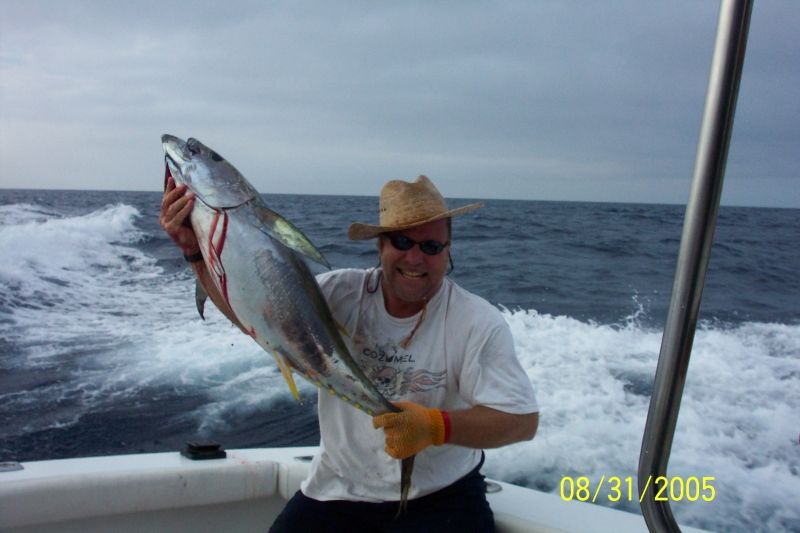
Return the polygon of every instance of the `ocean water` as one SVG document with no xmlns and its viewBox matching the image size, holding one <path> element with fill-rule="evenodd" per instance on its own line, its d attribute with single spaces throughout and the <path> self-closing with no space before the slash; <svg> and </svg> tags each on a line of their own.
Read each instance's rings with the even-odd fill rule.
<svg viewBox="0 0 800 533">
<path fill-rule="evenodd" d="M 221 441 L 227 448 L 317 444 L 316 388 L 299 382 L 303 405 L 293 400 L 271 358 L 211 308 L 203 322 L 195 312 L 191 271 L 157 224 L 160 193 L 0 190 L 0 460 L 29 460 L 109 454 L 178 450 L 185 441 L 197 437 Z M 513 332 L 520 360 L 537 391 L 542 421 L 535 440 L 487 452 L 486 475 L 559 494 L 564 476 L 585 476 L 595 488 L 602 478 L 635 476 L 682 226 L 683 206 L 511 201 L 488 200 L 484 209 L 454 221 L 454 280 L 500 307 Z M 714 501 L 676 501 L 671 505 L 679 522 L 718 531 L 800 531 L 800 282 L 800 210 L 722 207 L 669 469 L 670 475 L 682 478 L 714 476 Z M 373 242 L 349 242 L 344 233 L 351 220 L 373 220 L 376 198 L 266 195 L 267 203 L 302 228 L 335 267 L 372 267 L 378 262 Z M 635 492 L 611 503 L 606 485 L 597 503 L 639 513 Z"/>
</svg>

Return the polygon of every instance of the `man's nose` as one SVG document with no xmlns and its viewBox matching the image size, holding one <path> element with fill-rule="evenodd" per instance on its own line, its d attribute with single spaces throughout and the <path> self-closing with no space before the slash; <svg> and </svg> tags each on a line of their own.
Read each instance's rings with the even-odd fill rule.
<svg viewBox="0 0 800 533">
<path fill-rule="evenodd" d="M 410 249 L 406 251 L 405 258 L 407 262 L 417 264 L 424 262 L 424 255 L 419 246 L 416 242 Z"/>
</svg>

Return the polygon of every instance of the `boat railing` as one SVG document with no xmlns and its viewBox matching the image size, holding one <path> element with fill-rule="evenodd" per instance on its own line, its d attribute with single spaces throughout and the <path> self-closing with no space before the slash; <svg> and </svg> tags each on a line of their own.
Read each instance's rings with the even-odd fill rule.
<svg viewBox="0 0 800 533">
<path fill-rule="evenodd" d="M 715 229 L 745 52 L 753 0 L 722 0 L 709 82 L 694 171 L 692 188 L 686 210 L 671 300 L 663 336 L 639 460 L 638 483 L 641 507 L 648 529 L 652 532 L 680 531 L 668 501 L 656 501 L 654 480 L 665 477 L 689 362 Z"/>
</svg>

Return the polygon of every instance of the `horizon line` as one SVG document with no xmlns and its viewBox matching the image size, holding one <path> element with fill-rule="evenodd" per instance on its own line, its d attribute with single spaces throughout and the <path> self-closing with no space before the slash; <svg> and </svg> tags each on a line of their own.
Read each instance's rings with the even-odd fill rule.
<svg viewBox="0 0 800 533">
<path fill-rule="evenodd" d="M 688 196 L 687 203 L 620 200 L 590 200 L 568 199 L 547 199 L 486 197 L 446 196 L 445 200 L 467 200 L 490 201 L 571 203 L 621 204 L 634 205 L 686 206 L 688 202 Z M 159 193 L 163 191 L 150 189 L 115 189 L 73 188 L 25 188 L 0 186 L 0 191 L 42 191 L 65 192 L 104 192 L 111 193 L 115 192 L 128 193 Z M 304 196 L 350 197 L 378 198 L 378 195 L 356 194 L 312 193 L 300 193 L 286 192 L 264 193 L 259 191 L 259 195 Z M 719 205 L 723 207 L 754 208 L 761 209 L 800 209 L 800 206 L 793 207 L 787 206 L 733 204 L 724 202 Z"/>
</svg>

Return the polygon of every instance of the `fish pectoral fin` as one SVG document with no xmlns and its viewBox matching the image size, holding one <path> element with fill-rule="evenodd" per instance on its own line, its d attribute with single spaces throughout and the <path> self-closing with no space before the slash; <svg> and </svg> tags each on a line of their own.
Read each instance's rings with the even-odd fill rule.
<svg viewBox="0 0 800 533">
<path fill-rule="evenodd" d="M 205 320 L 204 315 L 204 309 L 205 303 L 208 297 L 206 292 L 199 281 L 196 281 L 195 288 L 195 300 L 197 309 L 202 319 Z"/>
<path fill-rule="evenodd" d="M 293 368 L 284 356 L 276 352 L 273 352 L 274 357 L 279 368 L 293 395 L 298 402 L 302 404 L 302 401 L 292 374 Z"/>
<path fill-rule="evenodd" d="M 277 213 L 262 205 L 255 208 L 257 214 L 260 221 L 264 223 L 265 227 L 260 228 L 267 234 L 293 250 L 330 269 L 330 265 L 322 254 L 304 234 L 304 233 L 290 222 Z"/>
</svg>

